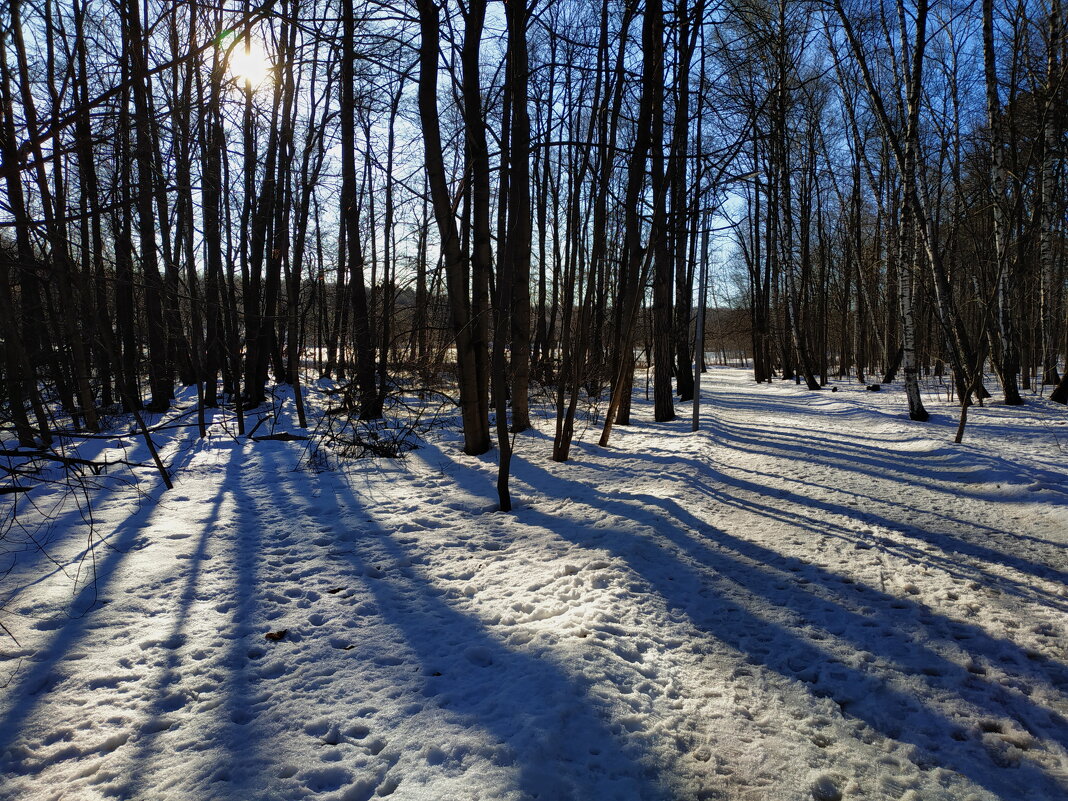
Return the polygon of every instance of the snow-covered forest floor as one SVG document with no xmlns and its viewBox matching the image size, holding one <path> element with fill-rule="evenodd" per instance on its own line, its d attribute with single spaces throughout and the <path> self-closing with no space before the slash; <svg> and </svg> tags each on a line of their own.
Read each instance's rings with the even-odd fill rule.
<svg viewBox="0 0 1068 801">
<path fill-rule="evenodd" d="M 203 442 L 192 428 L 176 429 L 162 449 L 176 480 L 167 493 L 151 470 L 140 471 L 138 487 L 101 476 L 89 527 L 83 500 L 43 486 L 20 500 L 19 517 L 0 543 L 0 620 L 19 641 L 0 634 L 0 800 L 125 798 L 162 800 L 369 799 L 727 799 L 739 801 L 866 799 L 1066 799 L 1068 789 L 1068 413 L 1038 398 L 1022 408 L 974 408 L 963 446 L 954 446 L 955 408 L 929 394 L 930 423 L 908 422 L 901 388 L 811 393 L 790 383 L 755 385 L 744 370 L 715 369 L 705 379 L 704 430 L 690 434 L 689 419 L 654 425 L 650 407 L 639 399 L 633 428 L 616 428 L 609 449 L 596 447 L 597 428 L 587 427 L 566 465 L 551 462 L 552 420 L 516 438 L 512 515 L 496 512 L 496 456 L 464 457 L 457 432 L 446 427 L 402 460 L 308 461 L 305 441 L 251 441 L 229 435 L 220 416 Z M 149 461 L 137 436 L 85 442 L 78 452 Z M 297 431 L 288 399 L 276 430 Z"/>
</svg>

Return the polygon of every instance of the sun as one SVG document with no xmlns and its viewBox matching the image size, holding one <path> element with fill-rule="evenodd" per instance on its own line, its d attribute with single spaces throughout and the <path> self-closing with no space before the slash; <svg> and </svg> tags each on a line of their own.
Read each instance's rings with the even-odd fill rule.
<svg viewBox="0 0 1068 801">
<path fill-rule="evenodd" d="M 255 88 L 264 83 L 270 75 L 272 67 L 269 56 L 258 42 L 247 39 L 237 43 L 229 53 L 228 64 L 230 74 L 248 87 Z"/>
</svg>

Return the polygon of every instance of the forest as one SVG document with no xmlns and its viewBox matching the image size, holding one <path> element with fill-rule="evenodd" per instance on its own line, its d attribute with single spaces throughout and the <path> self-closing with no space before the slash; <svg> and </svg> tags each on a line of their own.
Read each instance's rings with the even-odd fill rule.
<svg viewBox="0 0 1068 801">
<path fill-rule="evenodd" d="M 1061 0 L 0 0 L 0 801 L 151 799 L 155 801 L 369 801 L 373 798 L 528 801 L 1062 801 L 1068 797 L 1068 39 Z"/>
<path fill-rule="evenodd" d="M 910 417 L 927 419 L 917 381 L 935 376 L 963 408 L 994 393 L 1012 406 L 1036 392 L 1067 401 L 1065 270 L 1066 39 L 1060 0 L 860 3 L 846 0 L 530 3 L 273 0 L 262 4 L 115 0 L 6 0 L 0 49 L 2 213 L 0 275 L 4 431 L 30 450 L 67 431 L 96 432 L 110 415 L 166 410 L 179 386 L 195 387 L 201 408 L 229 407 L 243 432 L 243 412 L 263 403 L 268 384 L 338 379 L 337 414 L 374 421 L 400 390 L 444 393 L 460 412 L 466 454 L 479 454 L 529 427 L 532 391 L 557 408 L 552 458 L 567 461 L 577 407 L 603 401 L 605 443 L 613 424 L 628 424 L 635 364 L 649 365 L 657 421 L 675 418 L 675 401 L 692 399 L 696 342 L 713 351 L 704 313 L 739 309 L 729 333 L 757 382 L 791 378 L 816 391 L 833 380 L 884 383 L 903 378 Z"/>
</svg>

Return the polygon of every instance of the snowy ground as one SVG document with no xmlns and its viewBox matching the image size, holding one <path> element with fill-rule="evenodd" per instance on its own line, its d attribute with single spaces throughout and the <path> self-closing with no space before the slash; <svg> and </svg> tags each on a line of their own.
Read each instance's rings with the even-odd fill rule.
<svg viewBox="0 0 1068 801">
<path fill-rule="evenodd" d="M 591 427 L 567 464 L 551 463 L 551 423 L 518 439 L 514 470 L 515 514 L 495 512 L 495 457 L 465 457 L 448 430 L 402 461 L 362 460 L 329 472 L 295 471 L 306 443 L 236 440 L 217 422 L 206 442 L 186 428 L 164 450 L 177 475 L 175 490 L 148 497 L 120 487 L 97 496 L 92 547 L 81 513 L 70 507 L 40 536 L 52 560 L 20 542 L 26 528 L 7 531 L 0 619 L 20 640 L 0 639 L 0 800 L 19 799 L 305 799 L 728 799 L 740 801 L 808 799 L 999 799 L 1056 801 L 1068 797 L 1068 414 L 1038 398 L 1022 409 L 974 409 L 964 446 L 953 446 L 954 410 L 928 395 L 931 423 L 915 424 L 904 418 L 902 390 L 809 393 L 791 383 L 757 386 L 741 371 L 720 369 L 706 379 L 705 428 L 691 435 L 688 420 L 653 425 L 647 405 L 636 405 L 638 426 L 615 430 L 610 449 L 600 449 Z M 134 437 L 90 442 L 98 449 L 125 443 L 132 459 L 145 458 Z M 146 471 L 142 489 L 160 484 Z"/>
</svg>

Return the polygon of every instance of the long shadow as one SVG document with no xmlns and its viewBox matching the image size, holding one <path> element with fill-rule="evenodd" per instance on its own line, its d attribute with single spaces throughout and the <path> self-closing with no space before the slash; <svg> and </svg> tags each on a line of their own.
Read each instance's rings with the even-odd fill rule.
<svg viewBox="0 0 1068 801">
<path fill-rule="evenodd" d="M 840 438 L 821 436 L 824 432 L 805 432 L 805 438 L 785 436 L 779 431 L 767 429 L 744 429 L 721 423 L 714 429 L 722 442 L 735 450 L 751 454 L 795 460 L 803 466 L 821 465 L 844 471 L 922 486 L 933 495 L 944 495 L 951 499 L 963 498 L 1009 505 L 1034 502 L 1032 495 L 999 493 L 988 489 L 989 485 L 998 483 L 998 476 L 1024 475 L 1029 485 L 1055 495 L 1047 502 L 1064 505 L 1056 482 L 1063 482 L 1065 478 L 1049 471 L 1038 470 L 972 452 L 967 456 L 946 446 L 936 451 L 889 452 L 884 446 L 892 443 L 868 440 L 853 445 Z M 969 481 L 967 475 L 983 476 L 983 481 Z M 999 482 L 1009 484 L 1010 478 L 1004 477 Z"/>
<path fill-rule="evenodd" d="M 767 411 L 766 401 L 760 397 L 763 391 L 771 390 L 774 404 L 794 412 L 819 416 L 856 416 L 881 418 L 889 421 L 900 422 L 908 420 L 903 386 L 898 384 L 890 392 L 899 396 L 901 404 L 884 407 L 874 406 L 859 398 L 868 398 L 867 385 L 841 380 L 831 382 L 843 392 L 812 392 L 802 389 L 786 394 L 773 391 L 778 387 L 794 389 L 784 383 L 769 385 L 746 382 L 750 390 L 738 392 L 733 381 L 718 381 L 714 373 L 710 382 L 705 385 L 705 391 L 717 398 L 731 398 L 750 405 L 756 410 Z M 987 416 L 994 415 L 1007 419 L 992 420 L 974 415 L 969 417 L 968 431 L 987 427 L 1008 428 L 1024 433 L 1035 433 L 1029 425 L 1019 423 L 1020 418 L 1037 405 L 1056 412 L 1063 412 L 1063 406 L 1055 406 L 1047 400 L 1028 396 L 1028 403 L 1021 407 L 1011 407 L 996 399 L 976 409 Z M 954 431 L 958 423 L 959 408 L 950 403 L 945 414 L 932 415 L 931 427 L 937 428 L 944 425 Z M 938 403 L 945 403 L 945 385 L 937 392 L 926 391 Z"/>
<path fill-rule="evenodd" d="M 0 600 L 0 608 L 11 607 L 34 588 L 43 584 L 60 573 L 66 574 L 71 565 L 80 565 L 100 544 L 95 542 L 85 546 L 71 556 L 60 559 L 51 557 L 52 551 L 64 547 L 66 539 L 82 535 L 87 516 L 86 509 L 77 504 L 48 522 L 42 531 L 34 532 L 32 536 L 27 532 L 26 539 L 18 543 L 12 543 L 13 537 L 7 538 L 0 566 L 0 576 L 9 584 Z M 100 516 L 109 510 L 109 503 L 122 504 L 126 502 L 121 492 L 116 491 L 112 498 L 107 498 L 91 512 L 94 518 Z M 18 576 L 35 575 L 33 578 L 15 586 L 12 575 L 17 566 Z M 44 561 L 52 565 L 51 569 L 40 567 Z M 12 527 L 11 533 L 22 529 Z M 130 543 L 131 548 L 137 544 L 135 540 Z M 148 504 L 148 500 L 142 499 L 141 504 Z"/>
<path fill-rule="evenodd" d="M 754 613 L 730 596 L 734 587 L 775 607 L 794 609 L 811 607 L 821 610 L 818 619 L 834 620 L 834 630 L 818 636 L 855 639 L 854 648 L 868 651 L 903 670 L 916 672 L 917 679 L 942 694 L 952 692 L 986 716 L 1006 716 L 1018 722 L 1025 730 L 1067 747 L 1068 721 L 1052 710 L 1040 707 L 1021 692 L 983 679 L 912 639 L 904 626 L 917 617 L 925 629 L 945 631 L 947 639 L 981 652 L 1008 654 L 1017 665 L 1029 665 L 1028 657 L 1016 644 L 991 637 L 983 630 L 936 615 L 927 607 L 857 584 L 844 584 L 841 576 L 730 535 L 709 525 L 673 500 L 633 494 L 609 496 L 589 486 L 552 476 L 515 455 L 517 470 L 553 497 L 594 498 L 593 506 L 628 521 L 642 521 L 672 543 L 676 552 L 663 551 L 664 571 L 653 570 L 639 555 L 643 537 L 624 528 L 613 532 L 617 553 L 673 607 L 686 614 L 698 628 L 747 654 L 750 660 L 793 680 L 812 682 L 815 694 L 845 693 L 837 700 L 844 714 L 861 720 L 888 737 L 929 749 L 938 742 L 938 762 L 994 792 L 1009 793 L 1023 784 L 1047 793 L 1049 799 L 1061 798 L 1068 789 L 1025 757 L 1009 777 L 978 743 L 957 741 L 963 735 L 954 722 L 907 693 L 894 688 L 885 676 L 831 659 L 828 651 L 803 638 L 798 632 Z M 581 545 L 593 536 L 580 521 L 568 522 L 533 510 L 523 510 L 523 517 Z M 793 573 L 803 571 L 805 579 L 824 589 L 842 585 L 855 594 L 856 609 L 801 586 Z M 1032 666 L 1031 676 L 1062 687 L 1068 680 L 1068 671 L 1056 662 Z M 811 666 L 831 664 L 826 683 L 821 672 L 813 676 Z M 698 609 L 686 587 L 704 589 Z M 599 548 L 613 547 L 602 530 L 595 534 Z M 884 630 L 881 638 L 856 636 L 874 627 Z M 756 633 L 773 640 L 772 647 L 756 646 Z M 1041 668 L 1058 675 L 1056 681 Z M 902 725 L 907 710 L 909 725 Z"/>
<path fill-rule="evenodd" d="M 229 611 L 228 649 L 220 664 L 227 673 L 221 717 L 218 721 L 218 739 L 229 747 L 225 761 L 215 766 L 208 781 L 224 783 L 235 798 L 248 798 L 263 790 L 265 777 L 250 773 L 263 744 L 261 729 L 256 723 L 256 717 L 262 711 L 255 702 L 256 692 L 272 677 L 260 675 L 258 659 L 262 659 L 265 652 L 252 645 L 253 640 L 261 642 L 263 634 L 255 622 L 260 604 L 259 595 L 265 590 L 260 584 L 265 544 L 263 533 L 266 528 L 257 499 L 246 490 L 242 480 L 256 476 L 258 481 L 280 484 L 286 469 L 279 464 L 276 449 L 269 447 L 255 450 L 259 463 L 251 470 L 240 449 L 235 449 L 235 457 L 228 466 L 223 489 L 232 493 L 234 512 L 230 521 L 233 531 L 229 552 L 233 570 L 232 591 L 233 606 Z M 224 750 L 216 747 L 216 754 Z"/>
<path fill-rule="evenodd" d="M 763 437 L 720 423 L 715 428 L 716 436 L 730 448 L 758 455 L 795 460 L 799 465 L 807 467 L 820 465 L 836 469 L 855 469 L 856 461 L 867 460 L 873 469 L 859 472 L 892 482 L 894 475 L 901 474 L 900 507 L 907 512 L 920 513 L 943 521 L 959 530 L 970 529 L 980 533 L 1003 535 L 1007 533 L 973 520 L 963 520 L 938 510 L 911 505 L 908 500 L 908 487 L 918 485 L 926 491 L 941 492 L 955 498 L 961 495 L 953 481 L 951 468 L 947 468 L 948 477 L 941 475 L 931 467 L 921 467 L 925 456 L 918 453 L 916 461 L 919 466 L 905 474 L 899 472 L 900 456 L 873 457 L 870 449 L 846 449 L 839 441 L 809 436 L 805 442 L 801 438 Z M 1023 573 L 1061 583 L 1068 582 L 1068 573 L 1046 564 L 1037 563 L 1012 553 L 941 532 L 938 536 L 951 538 L 954 544 L 951 549 L 983 561 L 1003 563 Z M 779 491 L 791 495 L 799 502 L 855 516 L 857 512 L 825 500 L 803 496 L 784 490 Z M 971 492 L 968 497 L 1000 504 L 1026 502 L 1018 498 Z M 1047 549 L 1054 547 L 1049 542 L 1021 533 L 1012 532 L 1013 540 L 1028 542 Z M 1031 471 L 1031 479 L 1052 483 L 1055 474 L 1048 471 Z M 998 460 L 1000 470 L 1027 474 L 1028 469 Z M 887 500 L 857 492 L 857 497 L 884 506 Z M 721 473 L 716 477 L 725 483 L 747 483 Z M 942 481 L 951 484 L 946 489 L 931 485 L 930 481 Z M 790 481 L 800 484 L 807 483 L 790 476 Z M 752 485 L 749 489 L 761 491 L 760 485 Z"/>
<path fill-rule="evenodd" d="M 922 486 L 925 491 L 940 492 L 954 498 L 960 497 L 961 484 L 954 479 L 952 466 L 945 468 L 944 475 L 929 465 L 923 466 L 924 459 L 939 458 L 917 453 L 908 472 L 901 470 L 902 455 L 878 453 L 887 443 L 865 439 L 861 445 L 853 445 L 819 431 L 790 436 L 777 429 L 745 429 L 717 419 L 710 425 L 713 438 L 727 447 L 753 455 L 791 460 L 806 468 L 821 466 L 858 472 L 866 477 L 892 481 L 898 476 L 902 485 L 898 506 L 907 513 L 920 513 L 940 520 L 959 531 L 973 530 L 981 534 L 1004 536 L 1005 532 L 972 520 L 961 519 L 939 510 L 909 504 L 909 486 Z M 888 500 L 850 489 L 859 502 L 869 502 L 863 510 L 817 498 L 802 496 L 785 489 L 774 490 L 727 475 L 721 471 L 716 479 L 759 495 L 773 494 L 801 504 L 855 517 L 862 512 L 868 520 L 896 529 L 907 528 L 911 537 L 916 533 L 906 520 L 898 521 L 882 518 L 870 509 L 874 505 L 887 506 Z M 1068 572 L 946 532 L 939 532 L 938 536 L 952 541 L 936 543 L 948 551 L 955 551 L 984 562 L 1002 563 L 1026 574 L 1063 583 L 1068 582 Z M 1011 463 L 970 452 L 969 459 L 985 460 L 990 469 L 1024 474 L 1032 481 L 1041 481 L 1048 485 L 1064 481 L 1063 475 Z M 655 448 L 643 454 L 643 458 L 668 468 L 676 467 L 680 457 L 676 452 Z M 969 497 L 1001 504 L 1028 502 L 1024 499 L 971 492 Z M 1012 539 L 1032 543 L 1044 549 L 1055 548 L 1048 541 L 1013 532 Z M 629 454 L 599 449 L 597 458 L 608 461 L 634 458 Z M 991 575 L 992 582 L 1000 583 L 1011 580 Z M 724 502 L 746 503 L 731 495 Z M 933 486 L 934 481 L 946 482 L 948 487 Z M 754 409 L 748 401 L 740 407 Z M 790 476 L 789 481 L 804 484 L 798 479 Z M 868 464 L 868 469 L 858 468 L 859 463 Z M 704 463 L 693 462 L 703 470 Z"/>
<path fill-rule="evenodd" d="M 724 474 L 695 459 L 688 459 L 677 455 L 662 457 L 664 462 L 677 468 L 673 480 L 685 484 L 692 490 L 706 497 L 710 508 L 728 506 L 817 535 L 837 537 L 866 549 L 872 546 L 871 538 L 860 535 L 858 531 L 825 519 L 811 521 L 804 516 L 804 510 L 816 508 L 838 516 L 863 521 L 864 525 L 880 526 L 928 543 L 945 552 L 971 553 L 977 560 L 998 564 L 1006 564 L 1036 576 L 1056 581 L 1063 574 L 1055 569 L 964 541 L 947 534 L 927 535 L 919 530 L 901 531 L 902 522 L 883 517 L 870 511 L 836 504 L 778 489 L 771 493 L 763 485 Z M 1057 609 L 1068 608 L 1061 597 L 1034 588 L 1032 584 L 1013 580 L 974 566 L 972 575 L 968 576 L 1000 591 Z M 596 493 L 606 503 L 624 503 L 618 509 L 623 516 L 643 513 L 643 506 L 663 506 L 668 503 L 675 508 L 663 510 L 667 516 L 675 514 L 677 503 L 658 497 L 636 494 L 606 496 Z M 941 569 L 952 575 L 961 575 L 959 564 L 949 557 L 942 557 L 925 550 L 907 546 L 902 548 L 904 558 Z M 743 540 L 731 538 L 735 544 L 750 549 L 752 557 L 763 563 L 788 562 L 794 571 L 807 564 Z M 545 476 L 558 484 L 563 481 L 576 492 L 581 492 L 584 485 L 551 476 L 519 455 L 516 459 L 522 473 Z M 829 571 L 823 571 L 817 576 L 821 581 L 839 583 L 842 577 Z M 757 502 L 751 496 L 765 496 L 773 493 L 778 504 Z M 697 530 L 710 524 L 684 512 Z M 889 599 L 895 604 L 917 605 L 884 594 L 884 600 Z M 993 645 L 1000 641 L 1014 648 L 1016 644 L 991 638 L 983 632 L 984 638 Z M 795 504 L 799 512 L 795 514 L 781 508 L 784 503 Z M 602 458 L 628 458 L 622 454 L 602 454 Z M 659 520 L 645 514 L 652 524 L 659 525 Z M 625 499 L 640 501 L 632 506 Z M 717 485 L 727 486 L 728 490 L 718 489 Z M 963 521 L 954 521 L 961 525 L 968 525 Z"/>
<path fill-rule="evenodd" d="M 136 798 L 144 797 L 147 788 L 143 786 L 146 777 L 152 777 L 153 748 L 160 734 L 170 728 L 172 721 L 166 717 L 185 703 L 185 699 L 171 691 L 182 681 L 183 660 L 179 649 L 187 643 L 186 631 L 193 603 L 197 598 L 203 567 L 208 555 L 208 547 L 215 526 L 220 520 L 227 487 L 240 485 L 240 446 L 235 445 L 230 448 L 231 459 L 227 466 L 224 480 L 201 527 L 193 552 L 182 564 L 187 565 L 184 584 L 174 612 L 173 624 L 162 642 L 167 651 L 162 664 L 158 667 L 156 676 L 151 682 L 151 704 L 142 712 L 135 752 L 131 760 L 124 796 Z M 235 589 L 240 592 L 240 583 Z"/>
<path fill-rule="evenodd" d="M 60 668 L 60 664 L 73 647 L 81 641 L 92 622 L 98 598 L 106 595 L 112 579 L 128 552 L 138 541 L 139 535 L 149 527 L 150 521 L 157 509 L 146 502 L 136 514 L 132 515 L 119 525 L 103 540 L 107 546 L 99 543 L 93 547 L 104 554 L 102 559 L 92 559 L 95 566 L 95 580 L 85 583 L 69 604 L 69 615 L 56 629 L 47 642 L 39 649 L 36 663 L 23 672 L 15 685 L 7 689 L 7 697 L 14 700 L 0 718 L 0 755 L 21 736 L 22 726 L 39 707 L 47 706 L 49 692 L 68 678 Z M 47 620 L 37 625 L 48 625 Z"/>
<path fill-rule="evenodd" d="M 832 440 L 827 435 L 825 426 L 806 430 L 806 440 L 773 428 L 761 428 L 759 437 L 752 436 L 752 431 L 717 419 L 714 424 L 719 432 L 758 448 L 766 443 L 805 450 L 806 456 L 827 456 L 827 452 L 811 446 L 810 442 L 819 441 L 833 446 L 833 452 L 842 458 L 833 466 L 868 474 L 874 471 L 922 478 L 931 470 L 930 477 L 940 477 L 925 462 L 948 457 L 953 461 L 966 457 L 977 465 L 962 465 L 995 473 L 1025 474 L 1031 482 L 1042 482 L 1046 491 L 1054 492 L 1068 502 L 1068 490 L 1063 473 L 1006 460 L 995 455 L 954 446 L 946 435 L 944 446 L 933 452 L 907 452 L 909 468 L 907 473 L 899 469 L 903 461 L 901 453 L 883 455 L 877 450 L 896 442 L 859 438 L 854 445 L 847 440 L 852 438 L 844 434 Z M 812 401 L 797 401 L 780 404 L 788 406 L 790 415 L 802 418 L 808 416 L 824 421 L 839 416 L 850 418 L 873 416 L 873 409 L 829 411 Z M 753 397 L 728 392 L 716 392 L 715 406 L 746 414 L 768 412 Z M 1031 427 L 1015 426 L 1013 435 L 1037 437 L 1044 433 Z M 1013 503 L 1012 497 L 969 491 L 974 497 Z M 969 485 L 954 487 L 953 494 Z M 1006 427 L 998 422 L 997 428 Z M 952 465 L 945 470 L 951 472 Z"/>
<path fill-rule="evenodd" d="M 901 520 L 888 518 L 867 508 L 861 511 L 849 506 L 785 490 L 776 490 L 776 497 L 783 505 L 790 504 L 796 507 L 798 513 L 792 514 L 771 504 L 762 504 L 752 499 L 753 495 L 766 495 L 767 491 L 760 483 L 721 473 L 715 477 L 715 483 L 729 487 L 728 492 L 717 488 L 712 484 L 686 480 L 695 490 L 707 496 L 712 502 L 753 512 L 768 518 L 782 521 L 817 534 L 834 536 L 855 542 L 861 542 L 858 532 L 827 520 L 820 520 L 818 524 L 805 520 L 806 509 L 818 509 L 827 513 L 854 519 L 895 531 L 912 540 L 934 546 L 937 550 L 933 552 L 914 545 L 904 544 L 887 547 L 887 551 L 904 553 L 905 558 L 937 567 L 956 577 L 973 579 L 1019 598 L 1037 600 L 1054 608 L 1068 611 L 1068 602 L 1051 591 L 1044 591 L 1028 580 L 1016 579 L 985 569 L 980 565 L 1003 565 L 1029 576 L 1063 584 L 1068 574 L 1053 567 L 1006 552 L 966 540 L 944 531 L 925 532 Z M 976 560 L 969 565 L 948 555 L 954 553 Z M 966 526 L 965 522 L 942 516 L 949 526 Z"/>
<path fill-rule="evenodd" d="M 653 528 L 662 527 L 665 519 L 683 521 L 693 531 L 707 530 L 714 533 L 716 542 L 729 542 L 731 548 L 760 564 L 784 564 L 789 572 L 794 573 L 803 568 L 825 586 L 839 586 L 856 591 L 868 588 L 842 581 L 843 577 L 831 571 L 722 532 L 670 499 L 639 493 L 617 493 L 607 495 L 590 486 L 552 475 L 520 454 L 516 455 L 517 471 L 551 497 L 581 497 L 593 494 L 598 500 L 598 508 L 609 509 L 624 519 L 642 519 Z M 871 547 L 871 542 L 852 529 L 822 519 L 818 524 L 785 512 L 774 505 L 741 500 L 732 492 L 714 489 L 717 482 L 751 493 L 761 493 L 761 484 L 737 481 L 695 460 L 675 456 L 672 463 L 682 468 L 675 478 L 709 499 L 709 507 L 730 505 L 769 520 L 777 521 L 824 536 L 839 536 L 864 549 Z M 841 516 L 863 519 L 866 524 L 893 528 L 897 523 L 874 514 L 832 504 L 826 505 L 808 498 L 794 496 L 792 501 L 803 507 L 818 506 Z M 927 606 L 872 589 L 860 602 L 869 603 L 873 597 L 893 606 L 929 614 Z M 1019 649 L 1015 643 L 992 637 L 981 629 L 953 621 L 948 621 L 968 631 L 960 639 L 971 640 L 978 636 L 987 647 Z M 930 560 L 931 554 L 926 551 L 909 552 L 907 558 Z M 980 578 L 989 584 L 1002 577 L 980 572 Z M 1050 600 L 1040 594 L 1027 598 L 1047 605 Z M 670 527 L 671 531 L 683 532 L 686 527 Z M 653 507 L 660 507 L 661 514 L 647 511 Z M 992 552 L 992 558 L 997 558 L 1000 552 Z M 929 562 L 943 569 L 947 569 L 936 562 Z M 780 494 L 778 498 L 784 501 L 787 496 Z"/>
<path fill-rule="evenodd" d="M 886 517 L 873 510 L 875 506 L 887 507 L 888 501 L 850 489 L 859 506 L 853 506 L 797 493 L 783 488 L 770 489 L 757 481 L 749 481 L 722 471 L 711 473 L 707 463 L 666 450 L 642 453 L 642 459 L 670 471 L 673 478 L 708 496 L 712 502 L 746 511 L 817 534 L 835 536 L 855 542 L 865 542 L 857 531 L 828 520 L 820 520 L 818 525 L 807 518 L 809 508 L 895 531 L 915 540 L 933 545 L 947 554 L 955 552 L 973 558 L 978 564 L 970 564 L 971 578 L 1021 598 L 1038 599 L 1054 608 L 1068 609 L 1068 605 L 1063 598 L 1034 586 L 1030 581 L 1018 580 L 981 568 L 982 564 L 1004 565 L 1030 576 L 1063 583 L 1068 580 L 1068 574 L 1051 566 L 957 536 L 946 530 L 925 533 L 907 522 L 915 516 L 911 512 L 922 512 L 941 521 L 947 529 L 962 530 L 972 528 L 994 535 L 1004 536 L 1004 532 L 939 512 L 910 507 L 903 500 L 904 521 Z M 963 566 L 948 557 L 942 557 L 915 546 L 901 546 L 909 557 L 948 570 L 951 574 L 962 576 Z M 596 452 L 599 460 L 609 462 L 633 459 L 631 454 L 602 450 Z M 775 502 L 763 503 L 756 498 L 773 497 Z M 778 477 L 753 471 L 745 471 L 757 476 Z M 717 483 L 726 486 L 730 491 L 714 489 Z M 1036 544 L 1049 548 L 1049 542 L 1037 540 Z M 793 505 L 797 511 L 792 512 L 783 507 Z M 584 464 L 590 469 L 608 469 Z M 791 482 L 805 484 L 794 477 Z M 742 472 L 742 468 L 731 468 L 735 472 Z M 767 451 L 754 450 L 765 455 Z"/>
<path fill-rule="evenodd" d="M 661 777 L 655 764 L 634 742 L 622 739 L 607 725 L 608 711 L 592 704 L 586 684 L 549 660 L 509 649 L 476 618 L 454 607 L 417 568 L 380 573 L 373 565 L 383 554 L 389 562 L 404 565 L 420 557 L 373 521 L 368 521 L 349 558 L 353 577 L 378 576 L 364 580 L 389 623 L 404 635 L 405 645 L 420 659 L 426 679 L 425 696 L 444 705 L 443 712 L 462 726 L 478 727 L 518 750 L 514 755 L 519 790 L 525 798 L 559 799 L 598 798 L 652 799 L 671 798 L 670 777 Z M 364 506 L 354 492 L 339 481 L 333 484 L 337 509 L 358 509 Z M 602 766 L 630 765 L 624 774 L 607 774 Z"/>
<path fill-rule="evenodd" d="M 846 392 L 838 394 L 804 393 L 794 396 L 775 395 L 773 403 L 789 408 L 792 413 L 823 418 L 838 417 L 877 418 L 892 422 L 904 422 L 907 418 L 905 399 L 902 394 L 900 405 L 895 408 L 874 407 L 857 398 L 867 394 L 862 385 L 838 384 Z M 994 432 L 1024 439 L 1041 439 L 1045 448 L 1051 433 L 1044 423 L 1033 424 L 1026 422 L 1031 418 L 1027 410 L 1040 409 L 1054 417 L 1064 417 L 1064 408 L 1045 399 L 1029 396 L 1024 407 L 1007 406 L 1001 401 L 988 402 L 969 417 L 965 442 L 972 438 L 974 432 Z M 906 423 L 920 431 L 936 432 L 939 439 L 948 439 L 944 433 L 954 434 L 959 421 L 959 409 L 951 404 L 943 414 L 934 413 L 926 424 Z M 721 383 L 718 387 L 713 383 L 715 398 L 747 406 L 754 411 L 767 410 L 759 397 L 749 392 L 741 393 L 724 389 Z M 945 402 L 944 392 L 934 393 Z M 897 391 L 903 392 L 903 387 L 897 387 Z"/>
<path fill-rule="evenodd" d="M 15 550 L 16 542 L 7 542 L 0 566 L 0 576 L 10 578 L 10 571 L 17 566 L 19 575 L 37 575 L 32 580 L 9 589 L 0 600 L 0 608 L 9 607 L 32 589 L 65 570 L 68 564 L 77 564 L 90 553 L 90 545 L 48 570 L 41 564 L 51 560 L 48 554 L 63 547 L 66 539 L 80 533 L 87 521 L 107 515 L 112 505 L 125 505 L 128 501 L 128 491 L 137 481 L 134 476 L 128 475 L 128 469 L 122 466 L 87 479 L 96 489 L 90 494 L 87 507 L 82 505 L 87 502 L 77 497 L 70 508 L 49 521 L 42 532 L 36 532 L 31 541 L 28 532 L 20 550 Z M 138 501 L 138 514 L 145 508 L 166 507 L 167 498 L 158 475 L 153 471 L 144 473 L 142 480 L 144 487 Z M 68 455 L 90 459 L 100 457 L 108 442 L 104 440 L 89 440 L 84 443 L 66 447 Z M 150 463 L 148 448 L 138 436 L 124 449 L 123 458 L 131 462 Z M 186 431 L 174 440 L 179 449 L 188 449 L 195 435 Z M 32 497 L 16 501 L 16 511 L 40 502 Z M 137 547 L 136 539 L 126 547 Z M 16 525 L 9 533 L 20 531 Z M 120 547 L 116 541 L 110 547 Z M 118 435 L 115 439 L 129 439 Z"/>
<path fill-rule="evenodd" d="M 896 439 L 857 438 L 844 434 L 831 436 L 824 429 L 803 429 L 791 434 L 779 427 L 738 425 L 717 418 L 707 425 L 715 439 L 730 448 L 748 454 L 792 460 L 805 467 L 822 466 L 912 485 L 923 486 L 925 490 L 955 499 L 962 497 L 1004 504 L 1029 503 L 1034 500 L 1025 494 L 1009 495 L 977 489 L 997 481 L 995 475 L 1023 475 L 1028 483 L 1058 496 L 1052 503 L 1062 504 L 1061 495 L 1068 499 L 1068 489 L 1059 488 L 1066 483 L 1063 474 L 1005 460 L 992 455 L 961 450 L 949 443 L 935 451 L 918 451 L 894 452 L 892 446 L 902 444 Z M 653 447 L 650 454 L 668 460 L 674 458 L 673 451 Z M 970 482 L 960 477 L 963 473 L 983 474 L 984 482 Z"/>
</svg>

